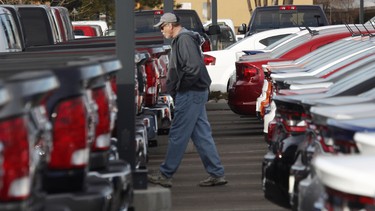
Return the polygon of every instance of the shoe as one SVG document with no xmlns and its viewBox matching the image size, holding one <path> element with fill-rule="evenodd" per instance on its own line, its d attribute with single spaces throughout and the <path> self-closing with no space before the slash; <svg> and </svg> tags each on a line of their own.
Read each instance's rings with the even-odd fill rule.
<svg viewBox="0 0 375 211">
<path fill-rule="evenodd" d="M 209 177 L 204 180 L 203 180 L 199 182 L 199 186 L 203 187 L 214 186 L 224 185 L 227 184 L 228 181 L 226 180 L 224 176 L 220 177 L 216 177 L 210 176 Z"/>
<path fill-rule="evenodd" d="M 148 179 L 148 181 L 154 184 L 158 184 L 164 187 L 172 187 L 172 178 L 168 178 L 163 175 L 160 171 L 155 171 L 154 173 L 150 174 L 147 175 Z"/>
</svg>

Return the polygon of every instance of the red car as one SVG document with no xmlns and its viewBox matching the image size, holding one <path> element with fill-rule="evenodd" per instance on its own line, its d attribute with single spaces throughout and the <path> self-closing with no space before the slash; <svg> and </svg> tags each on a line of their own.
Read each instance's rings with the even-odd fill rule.
<svg viewBox="0 0 375 211">
<path fill-rule="evenodd" d="M 257 53 L 256 55 L 252 55 L 253 52 L 249 52 L 248 55 L 241 57 L 239 61 L 236 62 L 236 80 L 233 85 L 229 90 L 228 97 L 228 105 L 233 112 L 242 115 L 256 115 L 256 101 L 261 93 L 264 80 L 264 72 L 261 66 L 270 62 L 290 60 L 294 60 L 324 45 L 345 37 L 353 36 L 353 31 L 349 31 L 345 25 L 336 25 L 334 26 L 325 26 L 301 31 L 284 38 L 281 40 L 266 48 L 264 53 Z"/>
</svg>

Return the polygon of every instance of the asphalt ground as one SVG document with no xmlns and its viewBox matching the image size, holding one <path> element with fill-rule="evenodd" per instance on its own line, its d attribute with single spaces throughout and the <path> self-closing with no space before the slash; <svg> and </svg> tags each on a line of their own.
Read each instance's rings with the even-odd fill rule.
<svg viewBox="0 0 375 211">
<path fill-rule="evenodd" d="M 226 178 L 229 182 L 225 186 L 207 187 L 199 187 L 198 182 L 208 176 L 204 169 L 199 157 L 192 144 L 189 144 L 180 167 L 174 176 L 171 190 L 172 202 L 172 211 L 249 211 L 253 210 L 260 211 L 281 211 L 285 209 L 273 204 L 264 198 L 264 196 L 261 185 L 261 164 L 267 148 L 263 138 L 261 121 L 254 117 L 241 117 L 235 114 L 227 107 L 226 103 L 208 103 L 207 106 L 208 117 L 211 124 L 213 135 L 226 172 Z M 167 145 L 167 135 L 158 137 L 158 146 L 149 149 L 149 161 L 148 170 L 156 170 L 164 158 Z M 148 186 L 153 187 L 154 184 L 149 183 Z"/>
</svg>

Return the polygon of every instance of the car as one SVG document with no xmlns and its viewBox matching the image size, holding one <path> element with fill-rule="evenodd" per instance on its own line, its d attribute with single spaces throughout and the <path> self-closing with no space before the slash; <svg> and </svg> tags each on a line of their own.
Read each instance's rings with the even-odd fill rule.
<svg viewBox="0 0 375 211">
<path fill-rule="evenodd" d="M 351 31 L 344 25 L 336 25 L 334 26 L 329 26 L 321 27 L 311 30 L 311 29 L 294 34 L 279 41 L 280 43 L 276 43 L 276 47 L 272 45 L 266 48 L 267 52 L 254 55 L 246 55 L 241 57 L 239 61 L 236 62 L 236 80 L 233 85 L 229 90 L 228 95 L 228 105 L 233 112 L 242 115 L 256 116 L 256 102 L 262 91 L 264 80 L 264 74 L 262 65 L 267 64 L 269 62 L 293 60 L 303 56 L 325 45 L 343 38 L 348 37 L 353 35 Z"/>
<path fill-rule="evenodd" d="M 100 26 L 100 30 L 98 30 L 102 32 L 103 33 L 96 35 L 99 36 L 104 36 L 104 33 L 108 30 L 108 26 L 106 22 L 105 21 L 95 20 L 97 21 L 91 20 L 89 21 L 72 21 L 72 25 L 74 26 L 75 25 L 91 25 Z"/>
<path fill-rule="evenodd" d="M 221 50 L 219 49 L 224 49 L 237 41 L 234 33 L 230 27 L 226 25 L 220 25 L 220 32 L 217 36 L 216 34 L 217 39 L 216 40 L 216 49 Z M 209 39 L 214 40 L 213 36 L 211 34 Z"/>
<path fill-rule="evenodd" d="M 296 60 L 286 65 L 281 64 L 279 69 L 276 65 L 270 67 L 269 65 L 263 66 L 265 73 L 265 80 L 261 95 L 257 98 L 256 109 L 257 115 L 260 119 L 264 120 L 265 130 L 270 118 L 264 119 L 265 114 L 276 108 L 270 106 L 272 96 L 272 92 L 276 92 L 278 94 L 284 94 L 293 90 L 315 88 L 318 92 L 318 88 L 327 88 L 337 81 L 347 76 L 356 71 L 356 68 L 353 68 L 352 64 L 360 66 L 372 59 L 375 52 L 375 47 L 367 37 L 364 38 L 353 37 L 349 38 L 346 38 L 327 45 Z M 278 88 L 271 92 L 273 86 Z"/>
<path fill-rule="evenodd" d="M 326 138 L 328 134 L 325 129 L 326 127 L 322 122 L 322 117 L 317 117 L 317 114 L 312 107 L 317 105 L 315 99 L 321 99 L 321 101 L 332 96 L 339 96 L 356 95 L 362 93 L 366 93 L 366 98 L 370 99 L 369 94 L 373 93 L 371 80 L 375 75 L 370 75 L 374 66 L 373 62 L 368 62 L 368 66 L 364 65 L 363 70 L 343 79 L 336 83 L 327 91 L 323 93 L 313 94 L 307 94 L 310 92 L 305 92 L 305 94 L 284 96 L 277 95 L 273 97 L 275 103 L 277 107 L 275 121 L 273 129 L 267 132 L 272 133 L 269 149 L 263 160 L 263 185 L 266 197 L 274 203 L 287 207 L 292 206 L 295 210 L 299 206 L 298 204 L 301 200 L 305 204 L 311 204 L 315 195 L 308 191 L 314 181 L 308 176 L 310 172 L 309 166 L 309 162 L 313 156 L 313 151 L 331 153 L 337 150 L 332 145 L 332 139 Z M 368 109 L 373 109 L 373 104 L 359 104 L 357 110 L 350 109 L 351 106 L 345 106 L 341 108 L 327 107 L 326 114 L 334 115 L 336 111 L 340 118 L 360 117 L 367 116 L 372 112 Z M 309 192 L 308 196 L 301 197 L 299 192 L 304 193 Z M 352 145 L 342 143 L 343 149 Z M 346 109 L 347 113 L 339 112 Z"/>
<path fill-rule="evenodd" d="M 220 25 L 224 25 L 229 26 L 234 33 L 235 35 L 235 29 L 233 21 L 230 19 L 217 19 L 217 24 Z M 205 29 L 208 29 L 209 26 L 212 25 L 212 20 L 208 20 L 210 21 L 205 22 L 203 25 Z"/>
<path fill-rule="evenodd" d="M 245 23 L 241 25 L 238 31 L 246 36 L 249 36 L 255 33 L 262 31 L 273 29 L 289 27 L 316 27 L 329 25 L 328 20 L 322 8 L 318 5 L 281 5 L 279 6 L 272 6 L 256 7 L 251 16 L 248 26 L 247 27 Z"/>
<path fill-rule="evenodd" d="M 302 30 L 297 27 L 293 27 L 291 28 L 278 29 L 261 32 L 245 38 L 221 50 L 211 51 L 204 52 L 204 59 L 207 69 L 212 81 L 210 88 L 210 91 L 218 91 L 223 93 L 227 93 L 228 87 L 230 84 L 230 79 L 233 75 L 235 71 L 235 62 L 240 55 L 244 55 L 244 50 L 260 50 L 289 35 L 296 32 Z"/>
<path fill-rule="evenodd" d="M 371 182 L 375 175 L 374 169 L 367 166 L 375 161 L 374 155 L 346 155 L 344 156 L 319 156 L 314 159 L 313 165 L 320 182 L 324 187 L 324 196 L 316 204 L 320 205 L 318 209 L 321 210 L 370 210 L 374 209 L 374 200 L 373 193 L 375 190 L 374 183 Z"/>
</svg>

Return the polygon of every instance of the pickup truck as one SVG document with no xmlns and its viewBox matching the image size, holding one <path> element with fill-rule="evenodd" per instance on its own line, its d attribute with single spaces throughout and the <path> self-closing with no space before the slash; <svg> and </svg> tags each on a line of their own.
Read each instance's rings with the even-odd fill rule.
<svg viewBox="0 0 375 211">
<path fill-rule="evenodd" d="M 130 167 L 126 162 L 119 160 L 110 160 L 101 166 L 103 159 L 108 159 L 106 155 L 109 150 L 106 143 L 110 128 L 110 116 L 109 107 L 110 101 L 107 97 L 109 93 L 105 90 L 110 87 L 107 75 L 114 70 L 103 68 L 116 65 L 105 65 L 109 60 L 102 57 L 97 59 L 95 57 L 75 58 L 62 57 L 58 59 L 50 57 L 28 59 L 19 55 L 9 55 L 1 60 L 1 73 L 40 71 L 42 69 L 49 69 L 59 81 L 59 87 L 42 102 L 45 107 L 45 112 L 51 124 L 52 151 L 46 154 L 50 156 L 39 176 L 41 183 L 42 190 L 45 194 L 43 205 L 48 210 L 52 210 L 56 207 L 67 207 L 71 210 L 107 210 L 110 206 L 114 209 L 129 206 L 132 192 L 131 188 Z M 91 156 L 104 151 L 103 156 Z M 102 127 L 109 128 L 103 131 Z M 31 84 L 29 88 L 35 89 Z"/>
<path fill-rule="evenodd" d="M 116 64 L 115 51 L 115 37 L 101 37 L 97 39 L 70 40 L 63 42 L 55 37 L 44 43 L 32 39 L 34 34 L 25 29 L 23 24 L 31 20 L 22 20 L 26 15 L 20 17 L 20 11 L 27 11 L 26 14 L 37 13 L 42 15 L 34 19 L 46 23 L 50 23 L 45 7 L 36 7 L 35 12 L 33 6 L 12 5 L 2 6 L 18 17 L 14 28 L 21 32 L 22 52 L 8 52 L 0 54 L 0 59 L 1 72 L 22 72 L 48 70 L 58 79 L 60 85 L 41 103 L 45 108 L 45 114 L 51 126 L 51 144 L 53 148 L 50 153 L 46 153 L 50 158 L 43 167 L 41 173 L 35 174 L 41 182 L 37 187 L 42 193 L 38 196 L 46 210 L 52 210 L 57 207 L 62 209 L 77 210 L 116 210 L 130 206 L 133 186 L 129 164 L 119 159 L 116 150 L 116 126 L 115 121 L 117 108 L 115 104 L 116 95 L 116 72 L 122 64 Z M 136 161 L 136 169 L 145 169 L 148 160 L 147 155 L 149 140 L 155 140 L 159 132 L 167 132 L 173 116 L 173 99 L 163 91 L 162 77 L 166 77 L 166 67 L 168 63 L 167 55 L 170 49 L 163 44 L 163 40 L 161 34 L 145 40 L 138 39 L 135 60 L 137 69 L 135 78 L 135 88 L 137 109 L 136 114 L 136 136 L 134 141 Z M 46 33 L 54 34 L 52 29 L 46 28 Z M 37 191 L 31 188 L 31 197 Z M 4 206 L 8 207 L 8 202 L 4 202 Z M 26 197 L 26 201 L 33 200 Z M 28 209 L 24 206 L 21 210 Z"/>
<path fill-rule="evenodd" d="M 51 144 L 50 125 L 45 114 L 42 103 L 60 84 L 51 72 L 45 70 L 36 72 L 34 71 L 23 72 L 13 71 L 12 72 L 0 70 L 0 76 L 3 81 L 1 85 L 0 104 L 0 142 L 1 148 L 0 183 L 2 184 L 0 188 L 0 210 L 26 210 L 27 206 L 36 207 L 43 206 L 43 194 L 39 187 L 41 186 L 39 178 L 44 162 L 49 159 L 50 148 Z"/>
<path fill-rule="evenodd" d="M 252 14 L 248 25 L 247 27 L 245 23 L 241 25 L 238 30 L 241 34 L 245 34 L 245 37 L 261 31 L 272 29 L 291 27 L 312 27 L 325 26 L 330 24 L 322 8 L 318 5 L 281 5 L 279 6 L 272 6 L 256 7 Z"/>
<path fill-rule="evenodd" d="M 74 36 L 71 23 L 68 14 L 65 9 L 58 7 L 50 7 L 46 5 L 0 5 L 0 7 L 5 8 L 11 12 L 15 24 L 14 28 L 17 29 L 15 36 L 18 36 L 21 41 L 21 47 L 23 50 L 28 47 L 33 46 L 50 45 L 69 40 L 74 39 Z"/>
<path fill-rule="evenodd" d="M 39 32 L 49 38 L 55 37 L 53 32 L 55 27 L 50 27 L 57 24 L 49 24 L 54 22 L 53 15 L 49 15 L 50 8 L 46 6 L 24 5 L 1 5 L 10 10 L 16 20 L 16 25 L 22 33 L 21 32 L 23 43 L 23 51 L 35 51 L 44 52 L 52 50 L 54 51 L 61 50 L 67 51 L 71 50 L 73 54 L 78 53 L 76 49 L 80 49 L 81 52 L 85 51 L 90 54 L 98 54 L 104 51 L 108 54 L 115 54 L 115 37 L 101 37 L 90 39 L 82 39 L 70 40 L 63 42 L 57 42 L 58 39 L 51 39 L 41 38 L 45 43 L 39 42 L 35 32 L 31 30 L 33 24 L 24 24 L 31 21 L 35 22 L 34 25 L 40 25 L 44 30 Z M 165 86 L 161 85 L 160 80 L 165 81 L 166 73 L 165 72 L 166 64 L 165 66 L 166 58 L 165 53 L 152 53 L 161 46 L 154 46 L 157 45 L 163 45 L 164 39 L 159 31 L 157 34 L 137 35 L 138 42 L 136 44 L 141 46 L 138 48 L 148 49 L 152 56 L 147 60 L 146 69 L 148 73 L 147 78 L 147 83 L 145 83 L 148 87 L 145 93 L 145 97 L 146 107 L 151 110 L 162 119 L 169 119 L 163 127 L 157 127 L 162 131 L 168 131 L 170 124 L 172 111 L 169 105 L 173 105 L 173 103 L 169 103 L 167 107 L 159 105 L 156 109 L 152 108 L 159 102 L 159 90 Z M 167 99 L 168 102 L 173 102 L 170 96 L 169 97 L 164 92 L 161 99 Z M 91 52 L 91 50 L 84 50 L 91 48 L 99 48 Z M 27 16 L 34 13 L 40 16 L 35 15 L 31 17 Z M 163 62 L 159 61 L 159 57 L 163 57 Z M 29 20 L 24 20 L 26 16 Z M 165 47 L 165 52 L 169 52 Z M 66 16 L 63 20 L 68 19 Z M 66 14 L 61 12 L 60 14 Z"/>
</svg>

